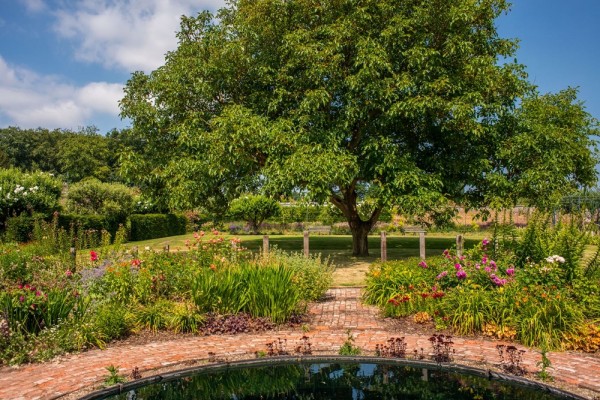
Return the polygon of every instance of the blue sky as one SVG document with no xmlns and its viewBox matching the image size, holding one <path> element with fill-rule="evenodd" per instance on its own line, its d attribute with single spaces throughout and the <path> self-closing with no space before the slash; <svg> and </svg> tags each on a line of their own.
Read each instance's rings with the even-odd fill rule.
<svg viewBox="0 0 600 400">
<path fill-rule="evenodd" d="M 122 96 L 122 89 L 131 72 L 138 70 L 149 72 L 162 64 L 166 52 L 176 47 L 175 33 L 178 28 L 180 14 L 192 15 L 203 9 L 215 10 L 224 4 L 224 0 L 0 0 L 0 128 L 9 126 L 77 129 L 84 126 L 96 125 L 102 133 L 127 126 L 128 122 L 119 120 L 117 102 Z M 554 92 L 570 86 L 579 86 L 580 98 L 593 116 L 600 118 L 600 81 L 596 72 L 600 57 L 600 0 L 514 0 L 511 12 L 497 20 L 501 36 L 521 39 L 517 60 L 526 65 L 531 80 L 544 92 Z"/>
</svg>

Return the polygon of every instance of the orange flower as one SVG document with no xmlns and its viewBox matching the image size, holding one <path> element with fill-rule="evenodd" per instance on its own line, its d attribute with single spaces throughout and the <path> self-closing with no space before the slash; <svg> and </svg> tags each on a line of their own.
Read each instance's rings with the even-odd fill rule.
<svg viewBox="0 0 600 400">
<path fill-rule="evenodd" d="M 216 265 L 215 264 L 211 264 L 210 267 L 211 270 L 215 271 L 216 269 Z"/>
</svg>

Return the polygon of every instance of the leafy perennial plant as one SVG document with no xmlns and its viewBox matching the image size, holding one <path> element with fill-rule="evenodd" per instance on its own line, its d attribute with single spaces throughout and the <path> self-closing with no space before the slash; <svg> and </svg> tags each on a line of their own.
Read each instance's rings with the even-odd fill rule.
<svg viewBox="0 0 600 400">
<path fill-rule="evenodd" d="M 549 255 L 537 262 L 529 262 L 518 267 L 510 256 L 497 261 L 490 257 L 490 241 L 484 239 L 478 246 L 460 256 L 446 249 L 441 256 L 421 261 L 413 259 L 374 265 L 368 273 L 365 297 L 366 302 L 380 306 L 385 314 L 392 317 L 403 317 L 419 313 L 426 313 L 433 316 L 437 328 L 451 327 L 461 335 L 481 333 L 502 338 L 516 339 L 528 346 L 542 346 L 549 349 L 572 348 L 599 350 L 600 346 L 583 346 L 588 336 L 588 342 L 594 342 L 600 316 L 597 299 L 600 287 L 599 276 L 583 276 L 584 268 L 572 263 L 583 258 L 575 251 L 569 252 L 568 257 Z M 581 243 L 575 243 L 569 248 L 583 250 Z M 526 239 L 532 242 L 532 234 Z"/>
<path fill-rule="evenodd" d="M 148 251 L 143 253 L 119 251 L 118 245 L 91 250 L 83 257 L 78 257 L 75 267 L 70 257 L 40 254 L 34 255 L 27 250 L 17 257 L 25 247 L 0 246 L 0 287 L 5 289 L 0 294 L 0 365 L 47 359 L 63 352 L 103 345 L 107 342 L 139 330 L 157 331 L 167 329 L 177 332 L 242 332 L 283 323 L 304 312 L 307 302 L 322 296 L 331 281 L 332 270 L 319 259 L 273 251 L 267 255 L 252 255 L 242 247 L 238 239 L 226 239 L 217 231 L 206 233 L 198 231 L 186 252 L 169 253 Z M 12 260 L 20 260 L 19 269 L 15 270 Z"/>
</svg>

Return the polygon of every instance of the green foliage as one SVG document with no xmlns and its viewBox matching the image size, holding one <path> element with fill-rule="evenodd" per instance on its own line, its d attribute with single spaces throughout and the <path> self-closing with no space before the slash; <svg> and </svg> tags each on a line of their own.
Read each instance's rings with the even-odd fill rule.
<svg viewBox="0 0 600 400">
<path fill-rule="evenodd" d="M 293 284 L 294 271 L 283 264 L 272 264 L 267 266 L 250 268 L 246 271 L 247 298 L 248 300 L 245 308 L 249 314 L 255 317 L 267 317 L 273 322 L 277 324 L 285 322 L 297 310 L 301 298 L 298 288 Z"/>
<path fill-rule="evenodd" d="M 549 210 L 558 205 L 563 196 L 574 193 L 582 186 L 591 186 L 596 181 L 597 145 L 595 138 L 598 134 L 598 121 L 586 112 L 581 102 L 577 98 L 577 88 L 568 88 L 557 93 L 541 95 L 536 92 L 525 98 L 513 114 L 508 114 L 501 119 L 502 132 L 512 131 L 497 154 L 499 160 L 507 167 L 504 176 L 493 183 L 499 186 L 510 185 L 510 191 L 504 191 L 505 199 L 515 204 L 517 199 L 524 199 L 539 209 Z"/>
<path fill-rule="evenodd" d="M 168 327 L 176 332 L 188 333 L 196 333 L 204 322 L 205 318 L 199 313 L 197 308 L 193 304 L 187 303 L 177 303 L 174 307 L 168 321 Z"/>
<path fill-rule="evenodd" d="M 108 341 L 118 339 L 127 336 L 132 330 L 130 323 L 131 318 L 130 313 L 120 302 L 108 302 L 97 307 L 94 313 L 93 320 L 94 325 L 97 326 L 101 333 L 103 338 Z"/>
<path fill-rule="evenodd" d="M 53 211 L 58 208 L 58 200 L 61 193 L 62 185 L 60 181 L 48 174 L 39 172 L 24 173 L 16 169 L 0 169 L 0 227 L 3 226 L 8 217 L 24 214 L 30 214 L 37 213 L 48 215 Z"/>
<path fill-rule="evenodd" d="M 300 298 L 306 301 L 318 301 L 332 284 L 334 267 L 328 260 L 323 260 L 317 255 L 306 257 L 300 254 L 287 253 L 276 249 L 270 249 L 269 253 L 266 259 L 261 260 L 258 262 L 269 264 L 283 264 L 293 272 L 292 282 L 299 292 Z"/>
<path fill-rule="evenodd" d="M 223 314 L 233 314 L 238 313 L 245 309 L 248 302 L 248 292 L 245 286 L 244 275 L 239 269 L 227 268 L 223 270 L 202 269 L 195 278 L 191 290 L 192 298 L 195 304 L 201 312 L 215 312 Z"/>
<path fill-rule="evenodd" d="M 540 346 L 550 349 L 560 348 L 565 336 L 571 334 L 577 334 L 577 329 L 584 323 L 584 316 L 582 308 L 575 304 L 568 290 L 559 290 L 555 287 L 534 286 L 530 288 L 524 296 L 516 301 L 518 313 L 515 317 L 518 326 L 517 337 L 525 346 Z"/>
<path fill-rule="evenodd" d="M 489 291 L 485 291 L 478 288 L 461 288 L 451 291 L 443 303 L 443 307 L 446 315 L 450 315 L 450 322 L 458 334 L 463 335 L 471 335 L 475 333 L 483 331 L 485 324 L 490 321 L 492 304 L 497 297 L 496 293 Z"/>
<path fill-rule="evenodd" d="M 277 201 L 262 195 L 258 195 L 246 194 L 232 201 L 229 210 L 229 217 L 235 220 L 244 220 L 249 224 L 252 231 L 253 232 L 257 233 L 262 221 L 278 214 L 280 210 L 280 207 Z"/>
<path fill-rule="evenodd" d="M 348 330 L 347 333 L 347 338 L 340 348 L 338 354 L 343 355 L 360 355 L 362 350 L 358 347 L 354 345 L 354 343 L 355 339 L 350 330 Z"/>
<path fill-rule="evenodd" d="M 560 272 L 566 282 L 572 282 L 578 273 L 585 273 L 581 268 L 581 263 L 586 246 L 590 240 L 589 234 L 580 228 L 581 224 L 577 219 L 571 218 L 569 223 L 559 222 L 556 227 L 551 227 L 549 216 L 539 215 L 531 220 L 517 245 L 515 252 L 517 258 L 515 263 L 519 266 L 525 266 L 529 263 L 541 263 L 553 255 L 560 256 L 561 260 Z"/>
<path fill-rule="evenodd" d="M 130 241 L 137 241 L 155 238 L 179 235 L 186 233 L 187 220 L 184 215 L 168 214 L 132 214 L 129 219 L 129 223 Z"/>
<path fill-rule="evenodd" d="M 38 170 L 60 176 L 68 182 L 75 182 L 87 177 L 93 177 L 103 180 L 115 178 L 116 156 L 115 151 L 120 141 L 120 136 L 114 133 L 106 136 L 99 135 L 96 128 L 90 126 L 75 132 L 67 130 L 27 129 L 21 129 L 17 127 L 0 128 L 0 167 L 8 168 L 12 167 L 25 171 L 33 171 Z"/>
<path fill-rule="evenodd" d="M 136 71 L 126 85 L 120 114 L 134 122 L 127 134 L 134 143 L 144 141 L 143 149 L 135 146 L 124 152 L 122 171 L 158 200 L 190 209 L 203 201 L 213 210 L 257 186 L 273 194 L 306 192 L 316 201 L 330 200 L 343 214 L 355 235 L 354 255 L 367 255 L 366 236 L 386 207 L 439 203 L 444 198 L 488 205 L 524 198 L 541 204 L 578 186 L 594 184 L 595 157 L 589 149 L 597 125 L 576 99 L 576 92 L 570 89 L 555 95 L 539 96 L 525 78 L 525 67 L 509 61 L 518 49 L 515 41 L 499 37 L 494 20 L 509 8 L 507 1 L 406 3 L 389 0 L 365 3 L 359 8 L 349 1 L 336 2 L 327 7 L 315 8 L 311 2 L 269 0 L 261 2 L 233 2 L 215 16 L 207 12 L 181 19 L 178 49 L 168 54 L 164 65 L 148 75 Z M 356 205 L 371 198 L 371 212 L 360 213 Z M 572 158 L 562 164 L 565 154 Z"/>
<path fill-rule="evenodd" d="M 126 377 L 120 374 L 119 371 L 119 367 L 117 366 L 111 365 L 107 367 L 104 368 L 108 371 L 108 375 L 104 378 L 104 382 L 105 386 L 112 386 L 117 384 L 126 382 L 127 381 Z"/>
<path fill-rule="evenodd" d="M 29 242 L 32 238 L 33 231 L 35 225 L 36 217 L 29 216 L 25 214 L 17 216 L 8 218 L 5 223 L 5 239 L 10 242 L 14 242 L 23 243 Z"/>
<path fill-rule="evenodd" d="M 130 188 L 124 185 L 115 183 L 104 183 L 94 178 L 81 181 L 70 186 L 67 195 L 67 207 L 69 211 L 79 214 L 98 215 L 102 215 L 110 227 L 109 231 L 115 233 L 119 224 L 125 224 L 127 217 L 132 213 L 134 202 L 134 191 Z"/>
<path fill-rule="evenodd" d="M 154 332 L 168 327 L 169 319 L 168 317 L 173 305 L 170 301 L 160 299 L 154 303 L 146 304 L 147 305 L 137 304 L 132 311 L 132 315 L 133 323 L 137 329 L 147 329 Z"/>
</svg>

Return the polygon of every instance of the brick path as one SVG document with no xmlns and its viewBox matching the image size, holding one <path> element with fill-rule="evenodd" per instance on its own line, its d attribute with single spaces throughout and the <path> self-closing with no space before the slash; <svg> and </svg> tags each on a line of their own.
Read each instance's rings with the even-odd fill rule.
<svg viewBox="0 0 600 400">
<path fill-rule="evenodd" d="M 187 336 L 177 340 L 157 342 L 126 347 L 120 346 L 63 357 L 56 361 L 19 367 L 0 369 L 0 400 L 17 399 L 29 400 L 38 399 L 74 398 L 98 385 L 107 374 L 105 367 L 117 364 L 126 375 L 137 366 L 144 376 L 149 376 L 165 368 L 188 367 L 191 363 L 208 359 L 211 351 L 219 359 L 252 358 L 256 350 L 266 350 L 266 344 L 278 338 L 287 339 L 287 349 L 292 351 L 305 333 L 300 329 L 287 329 L 259 334 L 247 334 L 232 336 Z M 347 330 L 351 329 L 355 339 L 355 345 L 371 353 L 377 344 L 383 344 L 391 337 L 404 336 L 409 350 L 424 348 L 426 352 L 430 348 L 429 335 L 406 334 L 395 321 L 379 318 L 375 308 L 360 304 L 360 289 L 352 288 L 330 289 L 326 300 L 311 307 L 311 329 L 308 333 L 314 352 L 336 354 L 347 337 Z M 586 396 L 600 398 L 600 356 L 580 353 L 562 352 L 548 354 L 554 368 L 550 371 L 559 386 L 567 390 L 576 388 L 583 389 Z M 455 362 L 473 365 L 497 364 L 499 360 L 495 346 L 500 342 L 469 338 L 454 338 Z M 525 349 L 524 364 L 528 371 L 536 371 L 536 364 L 541 358 L 537 351 Z"/>
</svg>

